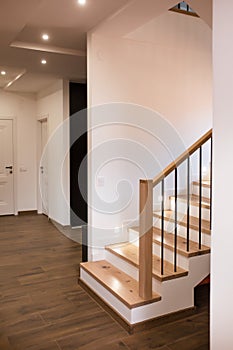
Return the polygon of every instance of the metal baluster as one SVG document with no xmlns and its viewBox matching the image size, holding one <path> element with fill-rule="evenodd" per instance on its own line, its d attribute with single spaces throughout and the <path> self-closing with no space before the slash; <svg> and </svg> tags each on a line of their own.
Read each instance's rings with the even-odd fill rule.
<svg viewBox="0 0 233 350">
<path fill-rule="evenodd" d="M 162 216 L 161 219 L 161 275 L 164 275 L 164 178 L 161 183 L 161 194 L 162 198 L 161 205 L 161 212 Z"/>
<path fill-rule="evenodd" d="M 190 155 L 187 159 L 187 252 L 189 252 L 189 248 L 190 228 Z"/>
<path fill-rule="evenodd" d="M 210 153 L 211 151 L 210 158 L 210 231 L 212 228 L 212 175 L 213 171 L 212 167 L 213 161 L 213 139 L 211 136 L 211 143 L 210 148 L 211 146 Z"/>
<path fill-rule="evenodd" d="M 199 249 L 201 249 L 202 243 L 202 146 L 200 146 L 199 165 Z"/>
<path fill-rule="evenodd" d="M 177 168 L 175 168 L 175 229 L 174 246 L 174 272 L 177 272 L 177 179 L 178 175 L 177 172 Z"/>
</svg>

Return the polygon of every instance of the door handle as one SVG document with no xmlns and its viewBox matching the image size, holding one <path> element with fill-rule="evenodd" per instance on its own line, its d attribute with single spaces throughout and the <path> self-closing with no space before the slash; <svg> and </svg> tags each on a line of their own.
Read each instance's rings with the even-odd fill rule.
<svg viewBox="0 0 233 350">
<path fill-rule="evenodd" d="M 5 169 L 9 169 L 12 170 L 13 168 L 13 166 L 6 166 Z"/>
</svg>

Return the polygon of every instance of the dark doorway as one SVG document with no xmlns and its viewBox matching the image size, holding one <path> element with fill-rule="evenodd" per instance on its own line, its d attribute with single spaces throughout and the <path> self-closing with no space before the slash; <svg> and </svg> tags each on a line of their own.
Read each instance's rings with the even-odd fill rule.
<svg viewBox="0 0 233 350">
<path fill-rule="evenodd" d="M 83 261 L 87 261 L 87 220 L 88 216 L 87 211 L 87 158 L 86 160 L 87 152 L 87 110 L 86 112 L 87 104 L 87 85 L 85 84 L 71 82 L 69 87 L 70 89 L 70 209 L 70 219 L 72 228 L 82 226 L 83 230 L 82 240 L 83 252 Z M 78 137 L 80 130 L 82 130 L 82 135 Z"/>
</svg>

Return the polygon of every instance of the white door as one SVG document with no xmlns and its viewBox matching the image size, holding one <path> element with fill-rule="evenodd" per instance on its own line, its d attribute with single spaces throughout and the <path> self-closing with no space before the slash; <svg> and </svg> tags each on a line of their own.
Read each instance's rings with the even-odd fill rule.
<svg viewBox="0 0 233 350">
<path fill-rule="evenodd" d="M 48 139 L 47 132 L 47 120 L 43 120 L 42 122 L 41 120 L 41 150 L 42 150 L 40 166 L 40 185 L 41 189 L 42 205 L 42 213 L 46 215 L 48 215 L 48 156 L 47 152 L 43 152 L 45 151 L 45 147 L 47 143 L 47 137 Z"/>
<path fill-rule="evenodd" d="M 14 214 L 14 195 L 13 162 L 13 120 L 0 120 L 0 215 L 9 215 Z"/>
</svg>

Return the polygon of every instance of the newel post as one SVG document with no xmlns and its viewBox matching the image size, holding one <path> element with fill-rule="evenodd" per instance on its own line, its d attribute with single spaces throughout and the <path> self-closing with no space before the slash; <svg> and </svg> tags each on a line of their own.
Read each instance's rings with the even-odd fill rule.
<svg viewBox="0 0 233 350">
<path fill-rule="evenodd" d="M 152 250 L 153 228 L 153 180 L 140 180 L 140 206 L 139 229 L 139 294 L 141 298 L 148 299 L 152 298 Z"/>
</svg>

